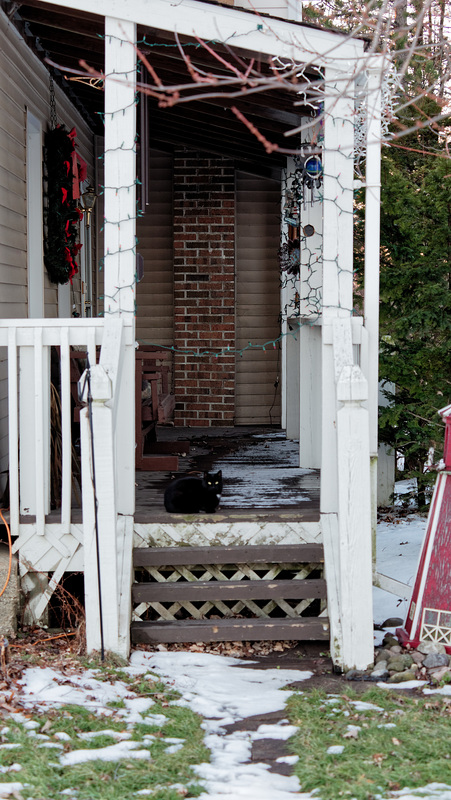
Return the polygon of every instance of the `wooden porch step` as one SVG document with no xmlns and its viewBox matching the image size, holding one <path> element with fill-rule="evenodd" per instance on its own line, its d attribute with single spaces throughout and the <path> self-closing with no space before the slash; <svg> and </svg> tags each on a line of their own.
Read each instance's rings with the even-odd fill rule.
<svg viewBox="0 0 451 800">
<path fill-rule="evenodd" d="M 327 640 L 329 636 L 328 618 L 305 614 L 310 606 L 325 607 L 317 601 L 327 599 L 326 581 L 318 576 L 324 561 L 323 546 L 318 544 L 300 544 L 296 545 L 251 545 L 138 548 L 134 549 L 134 567 L 148 568 L 155 579 L 134 583 L 132 590 L 133 603 L 142 610 L 149 608 L 161 618 L 132 623 L 131 634 L 133 643 L 283 640 Z M 273 569 L 273 564 L 281 568 L 275 572 L 285 573 L 280 579 L 267 577 Z M 179 611 L 188 616 L 184 619 L 174 618 Z M 244 576 L 240 581 L 235 578 L 240 573 Z M 232 601 L 232 608 L 223 605 Z M 294 575 L 291 579 L 286 578 L 287 573 Z M 207 581 L 205 573 L 213 576 Z M 218 611 L 225 616 L 217 618 Z M 242 618 L 243 609 L 247 617 Z"/>
<path fill-rule="evenodd" d="M 319 544 L 300 544 L 296 545 L 254 545 L 209 547 L 205 546 L 196 547 L 134 548 L 134 566 L 157 566 L 204 565 L 230 564 L 309 563 L 323 564 L 324 560 L 323 546 Z"/>
<path fill-rule="evenodd" d="M 319 617 L 292 619 L 253 619 L 231 618 L 215 620 L 205 620 L 142 622 L 132 623 L 131 630 L 132 643 L 144 643 L 208 642 L 215 641 L 273 641 L 277 640 L 314 641 L 325 641 L 329 639 L 329 624 L 327 618 Z"/>
<path fill-rule="evenodd" d="M 326 598 L 326 581 L 322 579 L 307 579 L 305 580 L 243 580 L 152 583 L 136 583 L 133 587 L 132 594 L 134 602 L 159 602 L 163 603 L 184 601 L 199 602 L 222 600 L 269 599 L 279 598 L 288 599 L 305 599 Z"/>
</svg>

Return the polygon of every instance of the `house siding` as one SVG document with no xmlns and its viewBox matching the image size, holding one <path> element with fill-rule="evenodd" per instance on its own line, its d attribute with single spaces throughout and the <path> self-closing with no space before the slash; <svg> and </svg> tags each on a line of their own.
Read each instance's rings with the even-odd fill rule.
<svg viewBox="0 0 451 800">
<path fill-rule="evenodd" d="M 49 96 L 49 76 L 44 66 L 30 50 L 9 21 L 4 12 L 0 10 L 0 319 L 28 317 L 27 226 L 26 143 L 27 139 L 26 122 L 27 108 L 41 121 L 44 131 L 50 120 Z M 76 125 L 79 152 L 88 164 L 92 163 L 92 136 L 88 127 L 63 93 L 56 86 L 56 100 L 58 121 L 64 123 L 69 129 Z M 4 487 L 8 465 L 7 368 L 5 348 L 0 348 L 0 492 Z M 46 317 L 58 317 L 58 289 L 44 272 L 44 313 Z M 75 277 L 73 289 L 79 296 L 79 278 Z"/>
<path fill-rule="evenodd" d="M 280 244 L 280 181 L 238 172 L 236 178 L 236 247 L 237 263 L 236 308 L 237 348 L 240 352 L 236 360 L 236 424 L 280 424 L 281 411 L 280 394 L 281 379 L 280 308 L 280 277 L 277 254 Z"/>
<path fill-rule="evenodd" d="M 137 219 L 138 252 L 144 257 L 144 275 L 137 287 L 137 311 L 136 332 L 137 340 L 142 343 L 154 344 L 172 347 L 174 340 L 173 317 L 173 208 L 172 185 L 173 163 L 172 155 L 161 151 L 151 150 L 149 156 L 149 179 L 150 183 L 149 202 L 143 217 Z"/>
</svg>

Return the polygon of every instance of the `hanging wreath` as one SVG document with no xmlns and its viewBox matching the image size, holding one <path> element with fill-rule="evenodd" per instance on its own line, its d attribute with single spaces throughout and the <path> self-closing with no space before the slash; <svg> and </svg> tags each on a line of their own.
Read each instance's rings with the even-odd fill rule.
<svg viewBox="0 0 451 800">
<path fill-rule="evenodd" d="M 45 133 L 45 165 L 47 182 L 45 212 L 45 229 L 44 262 L 52 283 L 63 284 L 69 282 L 78 271 L 78 266 L 75 260 L 82 245 L 77 243 L 78 231 L 78 223 L 83 213 L 78 207 L 76 196 L 77 192 L 73 190 L 74 182 L 78 180 L 77 167 L 77 158 L 74 141 L 76 134 L 75 127 L 69 133 L 61 124 Z"/>
</svg>

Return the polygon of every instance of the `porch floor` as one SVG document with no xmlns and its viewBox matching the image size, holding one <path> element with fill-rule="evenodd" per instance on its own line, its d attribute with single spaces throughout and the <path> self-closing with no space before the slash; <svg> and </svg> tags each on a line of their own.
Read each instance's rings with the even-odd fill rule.
<svg viewBox="0 0 451 800">
<path fill-rule="evenodd" d="M 320 470 L 298 468 L 299 442 L 287 440 L 284 431 L 278 428 L 261 426 L 186 428 L 166 426 L 159 426 L 157 430 L 158 442 L 190 442 L 190 453 L 184 453 L 181 446 L 179 457 L 179 469 L 177 473 L 154 471 L 136 471 L 136 522 L 162 522 L 175 521 L 182 515 L 170 514 L 165 511 L 163 501 L 164 491 L 173 478 L 190 472 L 217 471 L 221 469 L 223 474 L 223 491 L 220 505 L 217 514 L 203 514 L 204 521 L 218 522 L 218 518 L 238 521 L 258 518 L 270 521 L 293 519 L 306 522 L 319 521 Z"/>
</svg>

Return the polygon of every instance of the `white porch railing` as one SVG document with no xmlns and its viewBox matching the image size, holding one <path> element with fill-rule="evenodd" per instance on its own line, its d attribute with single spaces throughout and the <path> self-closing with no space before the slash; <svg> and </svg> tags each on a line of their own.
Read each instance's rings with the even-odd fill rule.
<svg viewBox="0 0 451 800">
<path fill-rule="evenodd" d="M 119 587 L 123 586 L 124 564 L 131 559 L 131 525 L 126 519 L 132 517 L 133 510 L 130 506 L 134 485 L 134 463 L 130 463 L 133 452 L 134 398 L 134 336 L 133 319 L 113 318 L 87 319 L 0 320 L 0 346 L 7 348 L 8 368 L 8 405 L 10 524 L 14 542 L 14 551 L 18 552 L 22 584 L 29 596 L 28 620 L 38 620 L 43 616 L 52 593 L 66 571 L 82 571 L 87 564 L 85 550 L 92 551 L 92 503 L 96 504 L 99 520 L 97 538 L 101 539 L 102 557 L 111 560 L 107 553 L 112 549 L 116 561 L 118 549 L 122 555 L 115 580 L 105 580 L 104 609 L 127 603 L 125 588 L 121 602 Z M 90 427 L 86 427 L 86 409 L 81 412 L 80 430 L 82 442 L 81 475 L 83 506 L 81 523 L 79 509 L 74 516 L 72 499 L 74 482 L 73 461 L 71 383 L 71 348 L 87 352 L 92 373 L 93 401 L 90 425 L 98 430 L 100 417 L 109 418 L 109 436 L 95 435 L 96 460 L 106 456 L 111 475 L 100 474 L 97 496 L 93 499 Z M 51 510 L 51 363 L 58 374 L 59 386 L 61 441 L 60 481 L 56 494 L 61 497 L 60 508 Z M 88 629 L 96 626 L 99 616 L 97 591 L 88 585 L 95 576 L 88 575 L 85 586 L 90 601 L 85 603 Z M 127 650 L 128 622 L 121 640 L 118 629 L 113 633 L 108 627 L 103 642 L 106 649 L 121 653 Z M 104 375 L 109 390 L 100 403 L 96 391 L 100 372 Z M 131 443 L 125 456 L 120 443 L 126 427 Z M 96 649 L 97 639 L 91 636 L 87 649 Z M 117 426 L 118 408 L 122 404 L 121 423 Z M 99 364 L 95 355 L 101 346 Z M 132 416 L 127 426 L 123 416 Z M 131 486 L 124 492 L 124 485 L 131 482 Z M 48 573 L 53 573 L 51 581 L 46 580 Z M 127 530 L 127 546 L 123 541 Z M 121 371 L 126 379 L 120 382 Z"/>
</svg>

